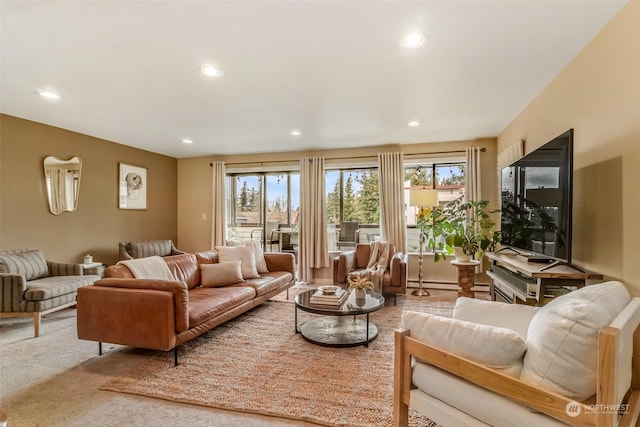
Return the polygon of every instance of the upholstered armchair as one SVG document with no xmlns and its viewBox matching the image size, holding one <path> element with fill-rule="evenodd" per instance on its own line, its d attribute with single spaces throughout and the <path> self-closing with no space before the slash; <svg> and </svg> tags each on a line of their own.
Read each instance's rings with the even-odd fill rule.
<svg viewBox="0 0 640 427">
<path fill-rule="evenodd" d="M 443 426 L 627 426 L 635 426 L 640 412 L 640 363 L 637 358 L 640 340 L 640 298 L 632 298 L 621 282 L 608 282 L 588 286 L 561 296 L 541 308 L 458 297 L 451 318 L 410 311 L 403 313 L 403 328 L 395 333 L 394 394 L 394 426 L 407 426 L 409 407 Z"/>
<path fill-rule="evenodd" d="M 371 244 L 357 244 L 354 250 L 344 252 L 333 259 L 333 280 L 336 285 L 346 286 L 347 278 L 350 274 L 362 273 L 366 269 L 371 253 Z M 396 252 L 394 245 L 390 245 L 390 253 L 389 266 L 383 276 L 382 285 L 384 294 L 394 294 L 394 305 L 396 304 L 397 294 L 406 294 L 408 269 L 408 255 L 401 252 Z"/>
<path fill-rule="evenodd" d="M 123 242 L 119 243 L 119 260 L 124 260 L 148 257 L 153 256 L 160 256 L 162 257 L 183 254 L 186 252 L 176 249 L 172 240 L 155 240 L 153 241 L 145 241 Z"/>
<path fill-rule="evenodd" d="M 82 264 L 60 263 L 46 260 L 42 251 L 34 249 L 20 249 L 0 252 L 0 318 L 11 317 L 32 317 L 34 326 L 34 336 L 38 338 L 42 315 L 76 305 L 77 290 L 81 287 L 93 284 L 100 277 L 96 275 L 85 275 Z"/>
</svg>

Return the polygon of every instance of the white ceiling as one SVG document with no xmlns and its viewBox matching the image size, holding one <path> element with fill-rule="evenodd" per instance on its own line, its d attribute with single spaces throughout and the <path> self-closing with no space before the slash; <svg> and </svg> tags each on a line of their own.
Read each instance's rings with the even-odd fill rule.
<svg viewBox="0 0 640 427">
<path fill-rule="evenodd" d="M 486 1 L 31 1 L 22 0 L 1 2 L 1 112 L 178 158 L 216 154 L 260 153 L 325 148 L 341 148 L 396 143 L 441 142 L 497 135 L 598 32 L 627 2 L 614 0 Z M 427 35 L 425 43 L 417 49 L 401 48 L 399 40 L 414 29 Z M 202 63 L 216 64 L 225 71 L 221 78 L 206 77 L 198 71 Z M 61 100 L 46 100 L 34 92 L 43 89 L 59 92 Z M 418 119 L 423 125 L 411 129 L 406 122 Z M 301 137 L 288 135 L 293 128 L 301 130 Z M 190 146 L 179 142 L 184 137 L 194 140 Z"/>
</svg>

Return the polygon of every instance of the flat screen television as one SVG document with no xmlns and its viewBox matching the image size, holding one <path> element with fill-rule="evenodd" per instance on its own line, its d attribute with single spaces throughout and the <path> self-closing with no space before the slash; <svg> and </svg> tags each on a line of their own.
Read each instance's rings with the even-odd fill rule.
<svg viewBox="0 0 640 427">
<path fill-rule="evenodd" d="M 501 244 L 512 249 L 529 258 L 533 262 L 547 262 L 554 261 L 571 262 L 573 178 L 573 129 L 570 129 L 501 171 Z"/>
</svg>

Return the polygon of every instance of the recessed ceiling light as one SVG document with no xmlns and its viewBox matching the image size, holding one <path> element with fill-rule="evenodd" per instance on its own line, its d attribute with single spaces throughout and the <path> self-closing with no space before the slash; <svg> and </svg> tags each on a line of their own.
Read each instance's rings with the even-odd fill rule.
<svg viewBox="0 0 640 427">
<path fill-rule="evenodd" d="M 182 140 L 181 138 L 181 142 L 185 144 L 192 144 L 193 142 L 193 140 L 187 138 L 183 138 Z"/>
<path fill-rule="evenodd" d="M 411 127 L 415 127 L 420 126 L 421 122 L 417 120 L 412 120 L 407 123 L 407 125 Z"/>
<path fill-rule="evenodd" d="M 56 93 L 49 91 L 44 91 L 36 90 L 36 93 L 41 96 L 48 99 L 56 100 L 60 99 L 60 95 L 59 95 Z"/>
<path fill-rule="evenodd" d="M 296 129 L 292 129 L 294 130 L 291 130 L 290 135 L 293 136 L 299 136 L 301 135 L 301 131 Z"/>
<path fill-rule="evenodd" d="M 224 72 L 220 69 L 214 66 L 208 64 L 204 64 L 201 68 L 201 72 L 206 75 L 208 76 L 217 77 L 224 75 Z"/>
<path fill-rule="evenodd" d="M 401 41 L 401 45 L 408 48 L 414 48 L 420 46 L 424 41 L 424 37 L 422 34 L 418 33 L 412 33 L 407 36 Z"/>
</svg>

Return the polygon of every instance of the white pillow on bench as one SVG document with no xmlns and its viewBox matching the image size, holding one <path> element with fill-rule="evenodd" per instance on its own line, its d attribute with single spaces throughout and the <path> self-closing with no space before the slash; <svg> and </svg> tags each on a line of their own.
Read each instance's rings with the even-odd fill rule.
<svg viewBox="0 0 640 427">
<path fill-rule="evenodd" d="M 582 401 L 596 393 L 596 383 L 598 340 L 598 331 L 609 325 L 630 301 L 630 295 L 621 282 L 608 282 L 585 287 L 557 298 L 538 310 L 529 326 L 527 340 L 527 350 L 521 375 L 522 380 L 577 400 Z"/>
</svg>

